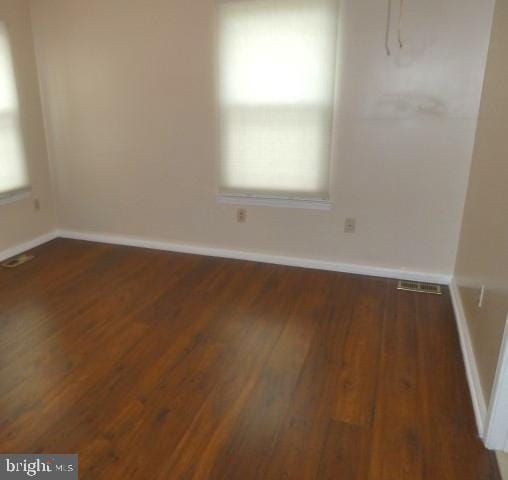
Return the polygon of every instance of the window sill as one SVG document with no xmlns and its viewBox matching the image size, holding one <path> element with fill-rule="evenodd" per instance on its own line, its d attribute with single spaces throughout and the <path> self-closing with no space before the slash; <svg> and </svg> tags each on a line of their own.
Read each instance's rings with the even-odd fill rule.
<svg viewBox="0 0 508 480">
<path fill-rule="evenodd" d="M 331 210 L 331 203 L 326 200 L 279 198 L 273 197 L 250 196 L 242 195 L 231 195 L 223 194 L 217 196 L 217 202 L 223 204 L 245 206 L 273 207 L 280 208 L 291 208 L 317 210 L 322 210 L 326 211 Z"/>
<path fill-rule="evenodd" d="M 24 189 L 6 193 L 0 194 L 0 205 L 10 204 L 30 197 L 31 195 L 31 188 L 26 188 Z"/>
</svg>

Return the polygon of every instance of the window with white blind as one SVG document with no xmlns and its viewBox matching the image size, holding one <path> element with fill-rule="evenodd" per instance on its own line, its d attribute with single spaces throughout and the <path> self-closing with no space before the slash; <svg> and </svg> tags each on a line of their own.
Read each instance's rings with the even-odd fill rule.
<svg viewBox="0 0 508 480">
<path fill-rule="evenodd" d="M 219 12 L 218 32 L 220 121 L 220 193 L 224 195 L 309 200 L 327 200 L 329 193 L 329 172 L 334 91 L 337 23 L 337 0 L 217 0 Z"/>
<path fill-rule="evenodd" d="M 18 98 L 8 34 L 5 24 L 0 21 L 0 200 L 28 191 L 28 177 L 19 119 Z"/>
</svg>

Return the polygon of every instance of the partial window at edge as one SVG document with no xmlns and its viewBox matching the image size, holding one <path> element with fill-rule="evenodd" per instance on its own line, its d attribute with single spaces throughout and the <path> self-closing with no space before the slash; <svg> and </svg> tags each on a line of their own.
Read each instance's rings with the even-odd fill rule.
<svg viewBox="0 0 508 480">
<path fill-rule="evenodd" d="M 11 51 L 8 34 L 5 24 L 0 21 L 0 198 L 6 197 L 14 192 L 25 190 L 29 185 L 27 169 L 19 118 L 18 96 L 16 85 Z"/>
</svg>

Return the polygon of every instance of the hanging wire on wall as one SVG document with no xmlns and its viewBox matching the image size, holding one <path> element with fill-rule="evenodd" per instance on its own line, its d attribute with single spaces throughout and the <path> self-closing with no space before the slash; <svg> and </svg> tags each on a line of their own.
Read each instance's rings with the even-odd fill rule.
<svg viewBox="0 0 508 480">
<path fill-rule="evenodd" d="M 392 0 L 388 0 L 387 17 L 385 37 L 385 47 L 386 53 L 389 57 L 391 55 L 390 42 L 391 25 L 392 11 Z M 400 0 L 399 16 L 398 23 L 398 42 L 401 50 L 404 46 L 402 38 L 402 31 L 404 10 L 405 0 Z"/>
<path fill-rule="evenodd" d="M 400 0 L 399 20 L 398 25 L 398 37 L 399 45 L 401 49 L 403 48 L 402 33 L 402 27 L 404 8 L 404 0 Z"/>
<path fill-rule="evenodd" d="M 391 54 L 390 46 L 389 45 L 390 41 L 391 19 L 392 4 L 392 0 L 388 0 L 388 6 L 387 19 L 385 37 L 385 47 L 387 55 L 390 56 Z"/>
</svg>

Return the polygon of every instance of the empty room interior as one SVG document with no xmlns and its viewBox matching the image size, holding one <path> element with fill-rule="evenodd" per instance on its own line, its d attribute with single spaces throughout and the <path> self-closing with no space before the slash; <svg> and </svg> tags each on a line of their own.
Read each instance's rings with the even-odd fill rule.
<svg viewBox="0 0 508 480">
<path fill-rule="evenodd" d="M 0 478 L 179 480 L 508 480 L 508 0 L 0 0 Z"/>
</svg>

